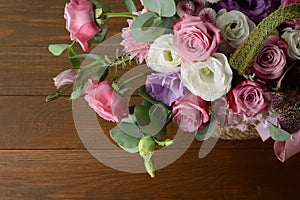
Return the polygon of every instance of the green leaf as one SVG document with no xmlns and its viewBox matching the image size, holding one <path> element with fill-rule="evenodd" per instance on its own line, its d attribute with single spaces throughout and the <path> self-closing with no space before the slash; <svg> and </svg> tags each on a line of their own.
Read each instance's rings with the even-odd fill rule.
<svg viewBox="0 0 300 200">
<path fill-rule="evenodd" d="M 159 141 L 154 138 L 154 140 L 156 143 L 157 144 L 161 146 L 168 146 L 173 144 L 175 142 L 173 140 L 169 139 L 163 140 L 165 141 Z"/>
<path fill-rule="evenodd" d="M 291 134 L 286 131 L 271 124 L 270 123 L 269 131 L 271 136 L 273 140 L 278 141 L 284 141 L 290 138 L 291 136 Z"/>
<path fill-rule="evenodd" d="M 271 116 L 273 118 L 277 118 L 279 114 L 278 112 L 273 112 Z"/>
<path fill-rule="evenodd" d="M 104 40 L 108 30 L 108 20 L 104 20 L 103 22 L 104 22 L 102 26 L 101 25 L 101 30 L 98 34 L 93 37 L 93 38 L 96 42 L 100 43 Z"/>
<path fill-rule="evenodd" d="M 143 0 L 144 4 L 147 9 L 156 13 L 158 13 L 159 16 L 170 17 L 174 16 L 176 12 L 176 8 L 175 1 L 173 0 Z"/>
<path fill-rule="evenodd" d="M 129 12 L 137 12 L 136 6 L 135 5 L 133 1 L 134 0 L 122 0 L 122 1 L 124 4 L 126 8 Z"/>
<path fill-rule="evenodd" d="M 117 126 L 114 127 L 114 128 L 110 130 L 110 135 L 113 140 L 123 149 L 128 152 L 132 153 L 136 153 L 139 152 L 139 143 L 140 139 L 132 136 L 128 135 L 124 132 Z"/>
<path fill-rule="evenodd" d="M 140 138 L 144 137 L 144 134 L 143 133 L 138 126 L 134 123 L 127 122 L 121 121 L 117 126 L 125 133 L 128 135 L 132 136 L 133 137 Z"/>
<path fill-rule="evenodd" d="M 76 50 L 72 47 L 68 47 L 67 50 L 70 61 L 74 67 L 76 67 L 80 66 L 81 63 L 79 58 L 77 58 L 73 57 L 77 55 L 77 54 Z"/>
<path fill-rule="evenodd" d="M 96 60 L 101 59 L 101 57 L 97 55 L 93 54 L 78 54 L 71 57 L 72 58 L 84 58 L 84 59 L 88 58 Z"/>
<path fill-rule="evenodd" d="M 196 140 L 201 141 L 209 139 L 212 135 L 215 129 L 217 124 L 217 120 L 215 119 L 214 115 L 212 115 L 210 120 L 209 124 L 208 124 L 202 129 L 197 131 L 195 137 Z"/>
<path fill-rule="evenodd" d="M 106 4 L 102 2 L 99 0 L 90 0 L 90 3 L 91 1 L 94 5 L 95 3 L 96 8 L 102 8 L 104 12 L 111 12 L 111 11 L 110 7 Z"/>
<path fill-rule="evenodd" d="M 136 118 L 137 122 L 138 125 L 141 126 L 145 126 L 149 124 L 151 120 L 149 114 L 149 109 L 151 108 L 141 105 L 136 105 L 134 108 L 134 114 Z"/>
<path fill-rule="evenodd" d="M 48 49 L 54 56 L 58 56 L 62 54 L 64 50 L 65 51 L 69 46 L 69 44 L 50 44 L 48 47 Z"/>
</svg>

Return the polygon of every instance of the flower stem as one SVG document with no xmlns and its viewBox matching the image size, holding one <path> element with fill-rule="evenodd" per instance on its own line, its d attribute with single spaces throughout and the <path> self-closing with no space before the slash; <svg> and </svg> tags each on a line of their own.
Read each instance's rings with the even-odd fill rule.
<svg viewBox="0 0 300 200">
<path fill-rule="evenodd" d="M 138 16 L 133 14 L 132 14 L 128 12 L 122 12 L 118 13 L 105 13 L 103 14 L 105 18 L 110 19 L 108 18 L 117 17 L 124 17 L 131 18 L 135 18 Z"/>
<path fill-rule="evenodd" d="M 120 89 L 125 85 L 133 81 L 148 75 L 154 72 L 153 70 L 149 71 L 146 72 L 142 73 L 141 73 L 128 79 L 117 84 L 118 88 Z"/>
<path fill-rule="evenodd" d="M 54 91 L 53 93 L 49 94 L 46 98 L 46 102 L 49 102 L 54 100 L 60 97 L 62 93 L 63 93 L 72 88 L 74 84 L 72 84 L 68 85 L 69 86 L 62 88 L 64 89 Z"/>
</svg>

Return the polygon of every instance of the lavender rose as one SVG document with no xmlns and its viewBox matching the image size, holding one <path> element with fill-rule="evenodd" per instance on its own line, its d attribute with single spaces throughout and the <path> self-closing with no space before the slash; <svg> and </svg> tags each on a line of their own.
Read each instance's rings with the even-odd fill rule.
<svg viewBox="0 0 300 200">
<path fill-rule="evenodd" d="M 233 111 L 238 113 L 239 114 L 244 114 L 249 117 L 253 117 L 267 107 L 268 103 L 268 102 L 264 95 L 264 90 L 263 86 L 259 83 L 254 81 L 248 80 L 246 80 L 240 83 L 228 93 L 227 97 L 229 105 L 229 106 Z"/>
<path fill-rule="evenodd" d="M 208 112 L 208 106 L 206 102 L 204 100 L 197 96 L 192 94 L 193 93 L 188 93 L 181 101 L 177 101 L 174 103 L 172 111 L 173 115 L 173 121 L 184 131 L 189 132 L 193 132 L 204 127 L 204 124 L 208 122 L 210 118 Z"/>
<path fill-rule="evenodd" d="M 283 74 L 286 63 L 286 59 L 287 51 L 288 46 L 285 40 L 279 37 L 279 36 L 272 35 L 267 38 L 267 39 L 262 48 L 255 58 L 252 67 L 252 72 L 258 77 L 264 79 L 274 79 L 278 78 Z"/>
<path fill-rule="evenodd" d="M 223 39 L 221 32 L 215 25 L 209 22 L 202 20 L 200 16 L 192 16 L 186 15 L 181 18 L 174 26 L 174 45 L 178 50 L 179 54 L 183 60 L 192 62 L 203 61 L 207 60 L 219 47 Z"/>
<path fill-rule="evenodd" d="M 169 106 L 171 106 L 171 105 L 174 101 L 182 99 L 186 94 L 187 90 L 183 85 L 181 78 L 180 71 L 166 74 L 164 73 L 154 73 L 150 75 L 147 76 L 146 85 L 146 89 L 149 94 L 155 99 L 164 103 Z"/>
<path fill-rule="evenodd" d="M 99 32 L 99 28 L 96 23 L 94 19 L 94 7 L 92 3 L 86 0 L 71 0 L 71 2 L 66 4 L 64 13 L 64 17 L 66 20 L 66 28 L 70 33 L 70 39 L 73 40 L 77 39 L 76 40 L 81 46 L 83 50 L 83 51 L 87 52 L 88 50 L 88 40 L 89 40 Z"/>
<path fill-rule="evenodd" d="M 281 0 L 230 0 L 222 0 L 217 4 L 217 8 L 220 9 L 224 8 L 228 11 L 235 10 L 237 10 L 243 13 L 256 23 L 258 23 L 281 5 Z"/>
</svg>

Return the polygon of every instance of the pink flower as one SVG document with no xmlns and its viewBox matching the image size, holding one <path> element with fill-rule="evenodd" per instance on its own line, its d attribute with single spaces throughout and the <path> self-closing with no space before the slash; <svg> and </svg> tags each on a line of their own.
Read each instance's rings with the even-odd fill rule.
<svg viewBox="0 0 300 200">
<path fill-rule="evenodd" d="M 220 29 L 216 28 L 216 26 L 209 22 L 202 20 L 200 16 L 197 17 L 193 16 L 186 15 L 177 22 L 174 26 L 174 44 L 183 60 L 194 62 L 207 60 L 215 51 L 219 48 L 220 44 L 223 40 Z"/>
<path fill-rule="evenodd" d="M 295 19 L 285 21 L 285 24 L 290 27 L 296 30 L 300 30 L 300 19 L 299 18 L 295 18 Z"/>
<path fill-rule="evenodd" d="M 268 104 L 268 102 L 264 95 L 264 90 L 261 84 L 255 81 L 248 80 L 244 80 L 246 81 L 241 82 L 228 93 L 227 98 L 229 105 L 230 108 L 235 112 L 239 114 L 244 114 L 249 117 L 255 116 L 257 114 L 266 108 Z"/>
<path fill-rule="evenodd" d="M 86 94 L 84 98 L 88 102 L 90 107 L 94 109 L 94 110 L 98 115 L 106 120 L 115 122 L 119 122 L 120 120 L 128 115 L 128 110 L 127 103 L 126 99 L 115 92 L 111 86 L 110 82 L 108 81 L 99 82 L 95 80 L 90 80 L 90 85 L 86 87 L 85 92 Z"/>
<path fill-rule="evenodd" d="M 199 0 L 185 0 L 178 3 L 176 8 L 177 14 L 181 17 L 183 17 L 185 15 L 190 15 L 197 16 L 199 14 L 200 10 L 204 8 L 206 5 L 207 4 L 203 1 Z"/>
<path fill-rule="evenodd" d="M 283 74 L 286 63 L 286 58 L 288 45 L 286 41 L 278 36 L 272 35 L 267 38 L 267 39 L 262 48 L 255 58 L 251 69 L 254 74 L 258 77 L 264 79 L 274 79 L 278 78 Z"/>
<path fill-rule="evenodd" d="M 289 4 L 295 4 L 300 3 L 300 0 L 283 0 L 281 7 L 283 7 Z"/>
<path fill-rule="evenodd" d="M 77 76 L 77 72 L 75 70 L 71 69 L 68 69 L 64 71 L 59 74 L 55 77 L 53 78 L 54 82 L 54 85 L 58 88 L 56 89 L 60 89 L 66 86 L 73 84 L 75 81 Z"/>
<path fill-rule="evenodd" d="M 65 7 L 64 16 L 66 20 L 66 28 L 70 33 L 70 39 L 72 40 L 76 40 L 81 46 L 83 50 L 83 51 L 87 52 L 88 50 L 88 40 L 89 40 L 99 32 L 99 28 L 96 23 L 94 19 L 94 12 L 93 10 L 94 8 L 92 3 L 86 0 L 71 0 L 69 4 L 67 3 Z"/>
<path fill-rule="evenodd" d="M 193 132 L 204 127 L 204 124 L 209 121 L 210 118 L 208 112 L 208 106 L 206 102 L 206 101 L 197 96 L 192 94 L 193 93 L 188 93 L 182 100 L 178 100 L 174 103 L 172 111 L 173 117 L 173 121 L 184 131 L 189 132 Z"/>
<path fill-rule="evenodd" d="M 133 39 L 130 34 L 130 28 L 134 20 L 130 19 L 127 20 L 127 21 L 129 25 L 130 26 L 122 29 L 122 35 L 121 35 L 123 39 L 121 43 L 120 43 L 123 47 L 124 45 L 124 51 L 129 54 L 131 59 L 132 59 L 135 57 L 137 57 L 139 59 L 139 63 L 142 63 L 146 58 L 148 54 L 149 49 L 151 44 L 150 42 L 138 42 Z"/>
</svg>

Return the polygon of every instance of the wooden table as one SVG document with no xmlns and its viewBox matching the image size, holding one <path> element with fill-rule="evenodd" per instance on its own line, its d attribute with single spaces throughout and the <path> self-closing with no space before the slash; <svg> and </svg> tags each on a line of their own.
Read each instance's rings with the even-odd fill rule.
<svg viewBox="0 0 300 200">
<path fill-rule="evenodd" d="M 15 199 L 158 199 L 299 199 L 300 155 L 293 157 L 284 164 L 280 163 L 274 155 L 271 141 L 264 143 L 260 140 L 246 141 L 219 141 L 210 154 L 202 159 L 197 158 L 201 142 L 194 141 L 188 150 L 176 161 L 167 167 L 157 171 L 156 178 L 152 179 L 146 174 L 137 174 L 121 172 L 106 166 L 90 155 L 79 138 L 73 122 L 71 103 L 66 96 L 49 103 L 45 103 L 45 96 L 55 89 L 51 78 L 70 65 L 65 56 L 54 58 L 47 50 L 48 45 L 52 43 L 69 43 L 69 35 L 65 28 L 65 22 L 63 18 L 63 10 L 66 0 L 33 0 L 29 1 L 21 0 L 0 0 L 0 65 L 1 69 L 0 90 L 0 200 Z M 119 19 L 110 21 L 108 37 L 120 32 L 122 26 L 126 26 L 126 20 Z M 106 0 L 115 12 L 126 10 L 118 0 Z"/>
</svg>

